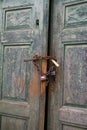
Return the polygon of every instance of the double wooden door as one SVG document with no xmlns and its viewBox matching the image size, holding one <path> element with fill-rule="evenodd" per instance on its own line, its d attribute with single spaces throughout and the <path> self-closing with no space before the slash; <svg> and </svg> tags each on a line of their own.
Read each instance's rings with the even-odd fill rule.
<svg viewBox="0 0 87 130">
<path fill-rule="evenodd" d="M 48 88 L 48 97 L 47 101 L 48 105 L 47 116 L 47 130 L 87 130 L 87 0 L 50 0 L 50 17 L 49 24 L 50 22 L 49 41 L 49 48 L 47 49 L 48 33 L 49 4 L 49 0 L 0 0 L 0 130 L 44 130 L 45 101 L 45 91 L 46 87 L 45 83 L 41 83 L 40 76 L 32 62 L 24 62 L 24 60 L 32 57 L 37 54 L 42 56 L 47 55 L 47 50 L 49 51 L 49 55 L 54 56 L 57 60 L 60 66 L 57 70 L 56 79 L 55 81 L 50 81 Z M 46 63 L 40 63 L 44 72 L 46 72 Z"/>
<path fill-rule="evenodd" d="M 43 130 L 44 128 L 44 120 L 45 98 L 45 86 L 44 84 L 40 82 L 40 77 L 35 67 L 32 62 L 24 62 L 25 58 L 26 59 L 32 58 L 35 55 L 46 55 L 47 53 L 47 38 L 48 32 L 48 19 L 49 1 L 47 0 L 0 0 L 0 130 Z M 45 68 L 44 73 L 47 67 L 43 67 Z"/>
</svg>

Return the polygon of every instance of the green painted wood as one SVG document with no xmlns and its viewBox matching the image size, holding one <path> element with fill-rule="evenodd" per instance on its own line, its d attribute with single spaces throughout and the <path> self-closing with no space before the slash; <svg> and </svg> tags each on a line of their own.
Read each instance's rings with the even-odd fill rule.
<svg viewBox="0 0 87 130">
<path fill-rule="evenodd" d="M 3 121 L 1 128 L 1 129 L 5 130 L 3 129 L 7 130 L 5 129 L 12 130 L 10 129 L 14 130 L 16 129 L 17 130 L 21 129 L 22 130 L 27 130 L 27 121 L 25 120 L 18 119 L 4 116 L 2 116 L 2 123 Z M 19 125 L 16 125 L 17 124 Z"/>
<path fill-rule="evenodd" d="M 86 9 L 87 0 L 55 0 L 51 1 L 51 11 L 50 22 L 51 20 L 50 27 L 50 55 L 55 56 L 60 66 L 58 70 L 56 79 L 55 83 L 51 82 L 50 81 L 48 92 L 48 127 L 47 125 L 48 130 L 83 130 L 87 129 L 87 97 L 86 99 L 87 91 L 87 65 L 86 67 L 87 61 L 87 35 L 87 7 Z"/>
<path fill-rule="evenodd" d="M 46 55 L 47 53 L 47 45 L 48 29 L 49 7 L 49 0 L 14 0 L 0 0 L 0 129 L 3 130 L 44 130 L 44 126 L 45 100 L 45 88 L 42 94 L 42 92 L 40 78 L 36 69 L 32 62 L 26 63 L 25 64 L 24 59 L 31 58 L 36 54 L 42 55 Z M 39 22 L 38 26 L 36 22 L 38 18 Z"/>
<path fill-rule="evenodd" d="M 63 129 L 66 130 L 86 130 L 86 128 L 82 128 L 76 127 L 71 126 L 63 125 Z"/>
</svg>

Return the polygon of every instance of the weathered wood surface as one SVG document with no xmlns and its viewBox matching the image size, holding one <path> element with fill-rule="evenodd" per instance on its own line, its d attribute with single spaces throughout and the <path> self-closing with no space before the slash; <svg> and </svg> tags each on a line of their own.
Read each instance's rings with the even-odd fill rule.
<svg viewBox="0 0 87 130">
<path fill-rule="evenodd" d="M 11 117 L 14 116 L 14 117 L 18 117 L 22 118 L 22 117 L 26 119 L 28 119 L 29 118 L 30 106 L 28 103 L 22 102 L 15 102 L 9 101 L 9 102 L 5 100 L 1 100 L 3 101 L 0 101 L 0 113 L 3 113 L 1 114 L 7 116 L 11 115 Z"/>
<path fill-rule="evenodd" d="M 27 130 L 28 126 L 27 128 L 28 125 L 26 120 L 23 120 L 15 118 L 10 117 L 2 116 L 2 124 L 1 129 L 4 130 L 8 129 L 9 130 L 16 130 L 14 129 L 18 130 L 20 129 L 23 130 Z M 8 124 L 9 124 L 9 125 L 8 126 Z M 16 125 L 17 124 L 19 125 Z"/>
<path fill-rule="evenodd" d="M 87 105 L 87 45 L 74 45 L 70 46 L 65 46 L 65 58 L 64 65 L 65 63 L 64 72 L 64 102 L 67 103 L 76 104 L 83 105 Z"/>
<path fill-rule="evenodd" d="M 72 124 L 77 125 L 80 127 L 82 126 L 86 126 L 87 128 L 87 109 L 81 108 L 79 108 L 75 107 L 77 108 L 64 106 L 58 111 L 60 112 L 59 116 L 59 120 L 68 124 Z"/>
<path fill-rule="evenodd" d="M 50 29 L 50 55 L 54 56 L 58 59 L 57 60 L 60 65 L 57 75 L 55 83 L 51 82 L 49 85 L 49 90 L 48 95 L 49 99 L 48 102 L 48 130 L 83 130 L 87 129 L 87 111 L 86 107 L 87 103 L 87 89 L 87 71 L 87 65 L 86 67 L 87 61 L 86 55 L 87 43 L 87 10 L 86 6 L 87 4 L 87 0 L 54 0 L 52 1 L 51 2 L 51 15 L 50 22 L 51 20 Z"/>
<path fill-rule="evenodd" d="M 81 128 L 73 126 L 63 125 L 63 129 L 66 130 L 86 130 L 86 128 Z"/>
<path fill-rule="evenodd" d="M 36 54 L 41 55 L 46 55 L 47 53 L 47 45 L 48 29 L 49 7 L 49 0 L 14 0 L 1 0 L 0 3 L 0 116 L 1 114 L 0 121 L 0 129 L 3 130 L 44 130 L 44 126 L 45 104 L 45 84 L 41 86 L 40 77 L 35 67 L 32 62 L 26 63 L 25 64 L 24 59 L 31 58 Z M 39 20 L 39 24 L 38 26 L 36 22 L 37 18 Z M 46 71 L 46 67 L 45 70 L 43 71 Z"/>
</svg>

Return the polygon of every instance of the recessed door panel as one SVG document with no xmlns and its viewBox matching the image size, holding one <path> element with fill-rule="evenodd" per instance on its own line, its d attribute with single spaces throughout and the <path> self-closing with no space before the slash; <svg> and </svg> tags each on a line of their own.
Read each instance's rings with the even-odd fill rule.
<svg viewBox="0 0 87 130">
<path fill-rule="evenodd" d="M 19 9 L 5 10 L 5 20 L 6 18 L 5 23 L 5 28 L 6 30 L 15 29 L 28 28 L 32 28 L 31 24 L 32 25 L 31 19 L 32 17 L 32 7 L 27 7 L 29 8 L 19 8 L 21 9 L 17 8 Z"/>
<path fill-rule="evenodd" d="M 22 100 L 26 100 L 28 99 L 27 95 L 28 97 L 29 80 L 31 79 L 29 79 L 30 75 L 30 67 L 29 65 L 31 64 L 27 64 L 24 62 L 24 58 L 25 59 L 30 56 L 30 47 L 31 46 L 27 45 L 22 46 L 24 45 L 17 46 L 18 45 L 14 46 L 4 46 L 3 50 L 4 52 L 3 61 L 4 59 L 3 66 L 3 79 L 2 96 L 4 98 L 10 98 L 15 100 L 17 99 Z M 25 80 L 27 79 L 28 81 Z"/>
<path fill-rule="evenodd" d="M 4 130 L 8 130 L 6 129 L 11 130 L 16 130 L 14 129 L 18 130 L 20 129 L 23 130 L 27 130 L 27 120 L 14 118 L 2 116 L 1 121 L 1 129 Z"/>
<path fill-rule="evenodd" d="M 84 45 L 65 45 L 65 52 L 64 69 L 64 100 L 65 104 L 70 103 L 72 104 L 87 105 L 86 102 L 87 104 L 87 90 L 86 86 L 87 80 L 87 71 L 86 73 L 87 67 L 87 45 L 82 44 Z"/>
</svg>

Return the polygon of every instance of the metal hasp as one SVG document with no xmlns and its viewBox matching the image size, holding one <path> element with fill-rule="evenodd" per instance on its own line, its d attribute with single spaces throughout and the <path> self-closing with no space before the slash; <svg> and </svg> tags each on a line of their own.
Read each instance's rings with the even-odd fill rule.
<svg viewBox="0 0 87 130">
<path fill-rule="evenodd" d="M 49 78 L 52 78 L 55 82 L 56 72 L 56 68 L 60 67 L 59 66 L 59 64 L 58 64 L 56 59 L 54 57 L 50 56 L 40 56 L 36 55 L 31 59 L 25 59 L 24 62 L 27 62 L 32 61 L 35 66 L 36 67 L 38 72 L 40 75 L 40 79 L 42 82 L 47 81 L 49 82 Z M 49 60 L 50 63 L 49 68 L 47 72 L 47 73 L 44 74 L 41 70 L 39 66 L 38 61 L 40 61 L 41 60 Z"/>
</svg>

